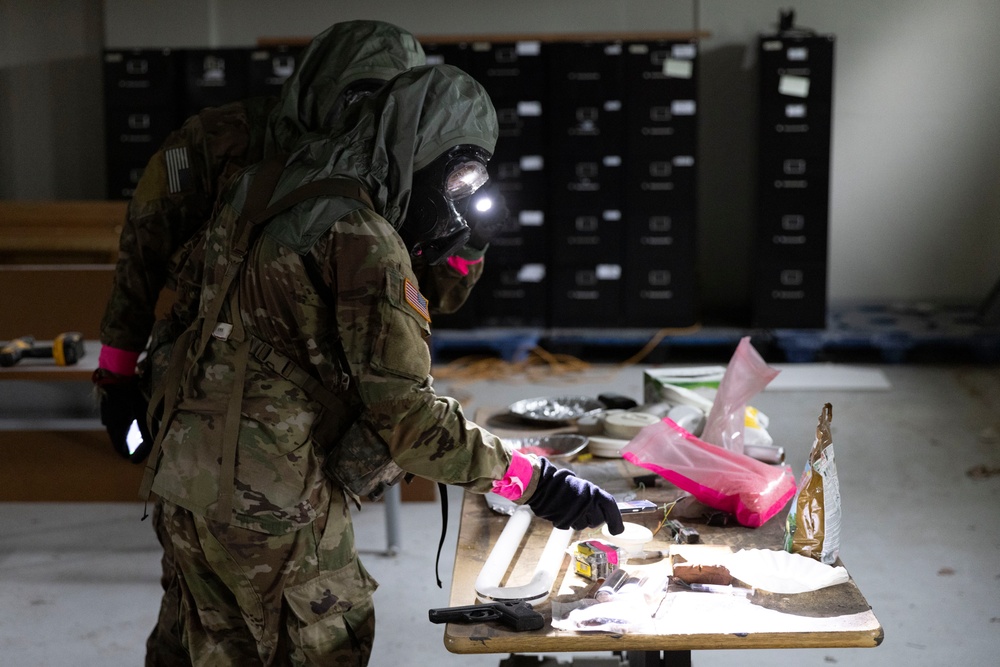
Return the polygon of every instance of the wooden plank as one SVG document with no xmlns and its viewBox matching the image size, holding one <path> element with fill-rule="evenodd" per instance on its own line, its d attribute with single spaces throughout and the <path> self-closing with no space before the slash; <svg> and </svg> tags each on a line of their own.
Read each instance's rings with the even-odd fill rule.
<svg viewBox="0 0 1000 667">
<path fill-rule="evenodd" d="M 4 461 L 0 468 L 0 502 L 139 502 L 138 491 L 144 466 L 131 463 L 119 457 L 112 449 L 105 430 L 93 431 L 0 431 L 0 449 Z"/>
<path fill-rule="evenodd" d="M 91 265 L 45 265 L 23 264 L 19 265 L 0 265 L 0 293 L 5 294 L 2 329 L 0 339 L 7 340 L 27 335 L 33 336 L 38 340 L 50 340 L 67 331 L 79 331 L 87 341 L 99 339 L 100 324 L 113 284 L 115 267 L 111 264 Z"/>
<path fill-rule="evenodd" d="M 0 234 L 4 241 L 0 245 L 0 262 L 7 263 L 27 262 L 44 263 L 66 261 L 89 263 L 114 262 L 117 256 L 119 239 L 128 203 L 121 201 L 0 201 Z"/>
<path fill-rule="evenodd" d="M 25 225 L 57 223 L 99 227 L 110 225 L 120 225 L 125 216 L 128 201 L 96 200 L 76 200 L 60 201 L 38 200 L 0 200 L 0 225 Z"/>
</svg>

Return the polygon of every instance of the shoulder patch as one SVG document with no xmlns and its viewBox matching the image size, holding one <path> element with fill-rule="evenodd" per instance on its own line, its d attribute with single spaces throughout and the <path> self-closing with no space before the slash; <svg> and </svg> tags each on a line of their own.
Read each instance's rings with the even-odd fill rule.
<svg viewBox="0 0 1000 667">
<path fill-rule="evenodd" d="M 187 147 L 178 147 L 165 151 L 164 156 L 167 168 L 168 188 L 170 194 L 174 194 L 191 188 L 191 178 L 189 158 Z"/>
<path fill-rule="evenodd" d="M 418 288 L 412 283 L 408 279 L 404 279 L 404 297 L 406 302 L 420 315 L 429 323 L 431 320 L 428 307 L 428 302 L 424 296 L 420 293 Z"/>
</svg>

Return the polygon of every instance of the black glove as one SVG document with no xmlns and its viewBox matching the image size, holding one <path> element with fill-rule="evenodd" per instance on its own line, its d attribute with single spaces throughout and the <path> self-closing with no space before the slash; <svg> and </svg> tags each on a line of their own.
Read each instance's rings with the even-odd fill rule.
<svg viewBox="0 0 1000 667">
<path fill-rule="evenodd" d="M 483 250 L 492 239 L 506 226 L 509 216 L 509 210 L 504 197 L 491 189 L 483 188 L 472 197 L 464 216 L 471 232 L 467 245 L 478 250 Z M 484 211 L 477 207 L 479 203 L 488 199 L 491 203 L 490 207 Z"/>
<path fill-rule="evenodd" d="M 567 469 L 559 469 L 541 456 L 541 473 L 535 492 L 527 503 L 536 515 L 552 522 L 555 528 L 562 529 L 572 528 L 578 530 L 607 523 L 611 534 L 617 535 L 625 531 L 620 511 L 614 498 L 595 484 L 580 478 Z"/>
<path fill-rule="evenodd" d="M 147 457 L 152 446 L 152 439 L 146 425 L 146 413 L 148 404 L 139 387 L 138 378 L 134 376 L 121 376 L 99 369 L 95 372 L 93 380 L 99 389 L 101 422 L 106 427 L 113 449 L 121 456 L 135 463 L 140 463 Z M 127 443 L 127 437 L 134 421 L 136 422 L 143 442 L 131 453 Z"/>
</svg>

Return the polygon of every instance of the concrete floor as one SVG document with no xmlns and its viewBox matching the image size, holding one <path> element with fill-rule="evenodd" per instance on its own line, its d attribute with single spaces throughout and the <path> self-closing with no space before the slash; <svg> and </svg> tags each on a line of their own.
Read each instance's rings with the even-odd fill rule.
<svg viewBox="0 0 1000 667">
<path fill-rule="evenodd" d="M 968 473 L 977 466 L 1000 467 L 1000 366 L 957 364 L 866 365 L 862 368 L 888 380 L 889 389 L 829 388 L 766 391 L 752 402 L 771 417 L 770 431 L 798 474 L 812 441 L 817 417 L 824 401 L 834 406 L 833 434 L 843 500 L 841 556 L 885 629 L 885 641 L 880 648 L 694 652 L 695 667 L 756 664 L 771 666 L 996 664 L 1000 641 L 1000 476 L 977 477 Z M 133 504 L 24 504 L 0 503 L 0 665 L 18 667 L 139 665 L 158 606 L 158 547 L 148 525 L 139 521 L 143 508 Z M 379 553 L 386 545 L 383 508 L 367 504 L 355 519 L 364 562 L 382 585 L 376 596 L 379 630 L 372 665 L 496 666 L 503 656 L 448 654 L 442 643 L 443 628 L 427 622 L 427 609 L 447 605 L 460 495 L 451 492 L 452 512 L 442 565 L 443 590 L 434 585 L 434 558 L 441 512 L 437 503 L 403 503 L 400 553 L 392 558 Z M 439 392 L 463 397 L 470 411 L 480 406 L 502 406 L 525 397 L 614 390 L 640 398 L 642 367 L 602 366 L 570 379 L 533 383 L 520 380 L 437 383 Z M 817 368 L 819 379 L 834 366 Z"/>
</svg>

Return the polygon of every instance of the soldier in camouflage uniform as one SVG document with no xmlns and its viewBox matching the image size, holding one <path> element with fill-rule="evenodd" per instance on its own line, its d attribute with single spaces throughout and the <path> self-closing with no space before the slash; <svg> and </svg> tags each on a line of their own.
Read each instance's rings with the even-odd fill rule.
<svg viewBox="0 0 1000 667">
<path fill-rule="evenodd" d="M 457 401 L 435 394 L 430 375 L 430 313 L 410 260 L 416 255 L 435 263 L 463 238 L 462 200 L 481 184 L 497 137 L 495 110 L 481 86 L 457 68 L 443 65 L 411 69 L 347 110 L 326 138 L 306 137 L 283 163 L 271 203 L 332 177 L 359 194 L 321 194 L 268 219 L 240 265 L 236 249 L 244 210 L 256 196 L 263 165 L 244 171 L 228 191 L 207 230 L 198 317 L 177 344 L 168 375 L 162 437 L 149 460 L 147 481 L 163 502 L 166 527 L 174 546 L 184 645 L 194 664 L 263 664 L 274 665 L 367 664 L 374 636 L 373 580 L 357 557 L 351 520 L 351 499 L 382 486 L 358 484 L 359 474 L 374 471 L 371 481 L 396 480 L 400 471 L 482 493 L 493 491 L 529 507 L 558 527 L 579 529 L 607 522 L 615 534 L 624 528 L 616 503 L 608 493 L 541 458 L 522 455 L 465 417 Z"/>
<path fill-rule="evenodd" d="M 179 292 L 172 318 L 157 324 L 150 350 L 172 342 L 193 318 L 181 305 L 197 303 L 197 275 L 185 283 L 172 279 L 181 267 L 199 266 L 200 230 L 211 216 L 218 195 L 239 171 L 270 154 L 288 151 L 303 133 L 330 127 L 345 106 L 361 93 L 369 92 L 400 72 L 424 63 L 424 52 L 413 35 L 393 25 L 376 21 L 350 21 L 336 24 L 316 37 L 302 53 L 299 67 L 284 85 L 280 98 L 256 98 L 205 110 L 187 120 L 181 129 L 171 134 L 147 165 L 129 207 L 121 238 L 115 281 L 101 327 L 102 350 L 94 382 L 100 388 L 102 420 L 108 428 L 111 443 L 121 455 L 140 462 L 148 448 L 130 456 L 124 437 L 136 417 L 142 425 L 149 393 L 148 387 L 141 391 L 136 375 L 136 360 L 150 337 L 156 303 L 166 285 Z M 189 664 L 176 627 L 177 601 L 172 566 L 172 547 L 163 528 L 159 503 L 153 507 L 153 523 L 164 549 L 163 566 L 164 603 L 158 624 L 147 641 L 147 665 Z M 429 283 L 438 285 L 437 302 L 443 313 L 459 308 L 481 272 L 482 249 L 466 248 L 447 265 L 428 273 Z"/>
</svg>

